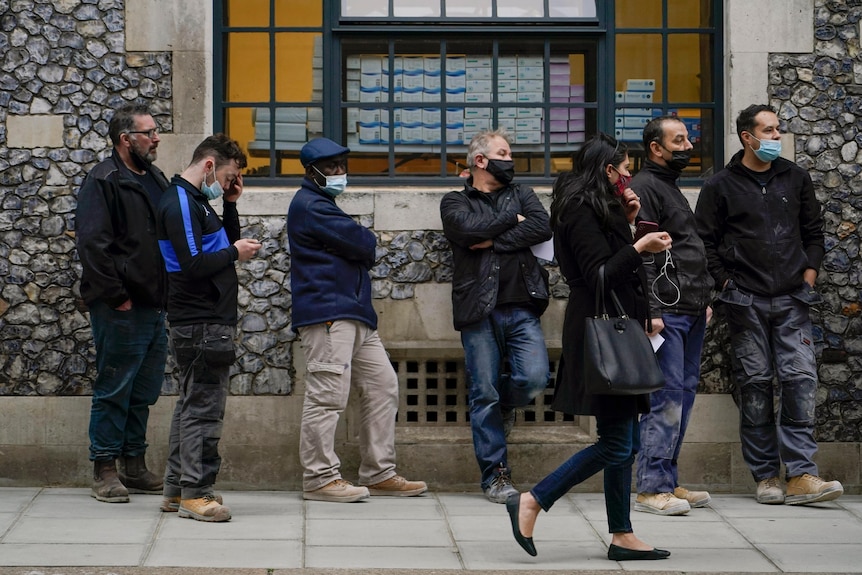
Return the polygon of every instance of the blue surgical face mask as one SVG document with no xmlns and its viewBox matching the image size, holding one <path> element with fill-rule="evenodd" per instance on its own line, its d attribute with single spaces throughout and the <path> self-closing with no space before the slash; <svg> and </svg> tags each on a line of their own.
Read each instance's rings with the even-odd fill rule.
<svg viewBox="0 0 862 575">
<path fill-rule="evenodd" d="M 337 196 L 344 192 L 347 185 L 347 174 L 327 176 L 320 172 L 316 167 L 312 166 L 313 169 L 319 174 L 325 178 L 325 185 L 321 186 L 318 184 L 319 187 L 333 197 Z"/>
<path fill-rule="evenodd" d="M 214 182 L 211 186 L 206 183 L 207 178 L 207 174 L 206 174 L 201 186 L 201 191 L 209 200 L 213 200 L 223 195 L 224 191 L 220 183 L 215 176 L 215 171 L 213 171 L 214 178 Z"/>
<path fill-rule="evenodd" d="M 760 147 L 756 150 L 752 149 L 756 156 L 763 162 L 771 162 L 778 158 L 780 155 L 782 147 L 780 140 L 761 140 L 750 134 L 752 137 L 760 143 Z"/>
</svg>

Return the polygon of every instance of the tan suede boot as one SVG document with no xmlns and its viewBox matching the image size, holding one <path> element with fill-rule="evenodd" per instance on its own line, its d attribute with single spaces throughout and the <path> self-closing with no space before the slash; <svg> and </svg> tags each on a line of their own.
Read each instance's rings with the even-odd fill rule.
<svg viewBox="0 0 862 575">
<path fill-rule="evenodd" d="M 119 479 L 116 464 L 116 460 L 94 461 L 94 482 L 92 487 L 91 496 L 99 501 L 111 503 L 125 503 L 129 502 L 129 492 Z"/>
</svg>

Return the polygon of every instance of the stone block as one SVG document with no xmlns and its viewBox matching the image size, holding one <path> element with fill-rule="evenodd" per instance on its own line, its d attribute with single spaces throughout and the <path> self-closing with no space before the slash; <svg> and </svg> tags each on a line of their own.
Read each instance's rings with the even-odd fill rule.
<svg viewBox="0 0 862 575">
<path fill-rule="evenodd" d="M 46 440 L 45 425 L 45 408 L 48 402 L 42 397 L 11 397 L 4 401 L 0 401 L 0 421 L 5 422 L 0 427 L 0 446 L 44 444 Z"/>
<path fill-rule="evenodd" d="M 845 487 L 845 493 L 860 493 L 859 486 L 862 481 L 862 456 L 860 456 L 860 443 L 819 443 L 817 453 L 814 459 L 818 466 L 820 476 L 827 480 L 839 480 Z"/>
<path fill-rule="evenodd" d="M 175 51 L 172 56 L 173 72 L 174 78 L 191 79 L 198 79 L 198 81 L 177 81 L 172 83 L 173 99 L 173 132 L 177 134 L 195 134 L 207 132 L 208 126 L 208 118 L 212 116 L 210 82 L 206 81 L 211 75 L 211 62 L 207 61 L 207 56 L 203 50 L 196 51 Z M 190 160 L 192 150 L 189 150 L 188 155 Z"/>
<path fill-rule="evenodd" d="M 211 4 L 202 0 L 193 0 L 186 2 L 165 2 L 157 0 L 127 0 L 125 8 L 126 32 L 126 50 L 131 52 L 140 51 L 202 51 L 207 48 L 204 44 L 207 40 L 206 32 L 212 29 L 212 13 Z"/>
<path fill-rule="evenodd" d="M 401 189 L 399 190 L 377 190 L 375 202 L 375 228 L 379 231 L 432 230 L 442 230 L 439 205 L 442 198 L 448 190 L 422 191 L 414 189 Z"/>
<path fill-rule="evenodd" d="M 7 147 L 12 148 L 64 148 L 63 133 L 63 117 L 59 115 L 18 115 L 8 114 L 6 118 Z"/>
<path fill-rule="evenodd" d="M 190 163 L 194 149 L 210 134 L 202 133 L 172 133 L 160 134 L 160 143 L 157 151 L 158 157 L 154 163 L 170 178 L 174 174 L 182 173 Z M 220 208 L 221 202 L 216 202 Z"/>
<path fill-rule="evenodd" d="M 732 443 L 684 443 L 680 454 L 678 466 L 680 483 L 689 489 L 704 489 L 725 493 L 732 492 L 733 480 L 731 472 L 732 450 Z"/>
<path fill-rule="evenodd" d="M 811 0 L 730 0 L 726 5 L 725 31 L 729 50 L 735 54 L 745 52 L 760 52 L 764 54 L 771 52 L 788 52 L 809 53 L 813 51 L 814 41 L 814 12 Z M 769 26 L 763 26 L 764 15 L 768 15 Z"/>
<path fill-rule="evenodd" d="M 451 284 L 415 284 L 415 295 L 412 299 L 398 300 L 387 299 L 375 300 L 374 304 L 379 316 L 378 329 L 386 348 L 415 349 L 427 348 L 461 350 L 459 333 L 454 330 L 452 321 Z"/>
<path fill-rule="evenodd" d="M 738 431 L 739 419 L 738 410 L 729 394 L 697 394 L 685 438 L 686 443 L 730 443 L 739 441 Z"/>
</svg>

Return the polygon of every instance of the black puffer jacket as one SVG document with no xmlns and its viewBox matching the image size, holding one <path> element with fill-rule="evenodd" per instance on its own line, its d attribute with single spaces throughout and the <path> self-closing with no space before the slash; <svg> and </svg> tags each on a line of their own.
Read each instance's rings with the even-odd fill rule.
<svg viewBox="0 0 862 575">
<path fill-rule="evenodd" d="M 707 262 L 703 243 L 697 232 L 695 217 L 687 200 L 677 185 L 678 173 L 648 160 L 632 181 L 630 187 L 639 195 L 641 207 L 638 216 L 644 220 L 658 223 L 659 229 L 669 233 L 673 241 L 670 257 L 672 265 L 665 265 L 668 252 L 656 254 L 643 266 L 646 273 L 652 317 L 661 318 L 663 312 L 673 314 L 696 315 L 704 311 L 711 301 L 711 292 L 714 281 L 707 268 Z M 674 305 L 664 305 L 660 302 L 672 303 L 678 298 Z"/>
<path fill-rule="evenodd" d="M 741 150 L 731 160 L 725 169 L 712 176 L 703 186 L 696 209 L 698 232 L 704 243 L 710 271 L 720 289 L 726 280 L 733 279 L 738 288 L 754 294 L 769 297 L 789 294 L 799 289 L 803 282 L 803 273 L 808 267 L 819 271 L 825 251 L 821 206 L 815 195 L 811 178 L 807 172 L 788 160 L 780 158 L 772 162 L 773 174 L 764 187 L 741 165 Z"/>
<path fill-rule="evenodd" d="M 547 308 L 549 295 L 547 271 L 540 265 L 531 251 L 530 246 L 546 241 L 552 237 L 548 215 L 532 188 L 513 184 L 496 194 L 484 193 L 473 187 L 470 179 L 463 190 L 450 192 L 443 197 L 440 207 L 444 233 L 450 242 L 453 253 L 453 286 L 452 293 L 455 330 L 459 330 L 488 316 L 495 307 L 499 288 L 499 270 L 498 253 L 512 253 L 517 256 L 522 277 L 537 309 L 542 312 Z M 493 241 L 492 248 L 471 250 L 471 246 L 489 239 Z M 522 214 L 526 219 L 519 223 L 516 214 Z"/>
<path fill-rule="evenodd" d="M 111 156 L 92 168 L 78 193 L 75 224 L 77 248 L 82 267 L 81 296 L 88 305 L 99 300 L 114 309 L 131 298 L 133 304 L 161 308 L 166 304 L 166 275 L 158 244 L 156 224 L 156 209 L 148 193 L 134 178 L 114 150 Z M 164 191 L 169 185 L 163 173 L 153 165 L 149 170 Z"/>
</svg>

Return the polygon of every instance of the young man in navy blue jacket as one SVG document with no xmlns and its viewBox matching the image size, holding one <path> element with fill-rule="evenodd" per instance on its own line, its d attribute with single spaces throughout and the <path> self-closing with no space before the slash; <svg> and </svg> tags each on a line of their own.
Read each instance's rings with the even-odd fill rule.
<svg viewBox="0 0 862 575">
<path fill-rule="evenodd" d="M 348 149 L 325 137 L 308 141 L 300 152 L 300 160 L 306 171 L 304 180 L 291 203 L 287 217 L 287 228 L 291 257 L 292 327 L 300 334 L 307 367 L 300 437 L 300 460 L 304 470 L 303 487 L 304 499 L 335 502 L 353 502 L 372 496 L 411 496 L 423 493 L 428 488 L 424 482 L 407 480 L 395 472 L 395 422 L 398 404 L 398 380 L 377 332 L 377 315 L 371 304 L 371 282 L 369 271 L 375 260 L 376 238 L 371 231 L 357 223 L 336 205 L 335 199 L 346 187 Z M 360 389 L 360 448 L 359 487 L 341 478 L 339 459 L 334 448 L 336 427 L 341 413 L 346 407 L 352 384 Z"/>
<path fill-rule="evenodd" d="M 169 454 L 164 482 L 163 512 L 178 511 L 180 516 L 208 522 L 228 521 L 231 517 L 230 510 L 213 490 L 221 461 L 218 451 L 229 381 L 229 370 L 235 359 L 234 338 L 236 333 L 238 283 L 234 262 L 249 260 L 261 247 L 257 240 L 240 238 L 240 226 L 236 203 L 243 190 L 241 170 L 246 166 L 246 156 L 235 141 L 221 133 L 207 138 L 196 148 L 190 166 L 180 175 L 174 177 L 160 204 L 158 224 L 159 242 L 169 279 L 168 312 L 173 350 L 180 374 L 178 399 L 171 423 Z M 223 222 L 208 203 L 223 195 Z"/>
</svg>

